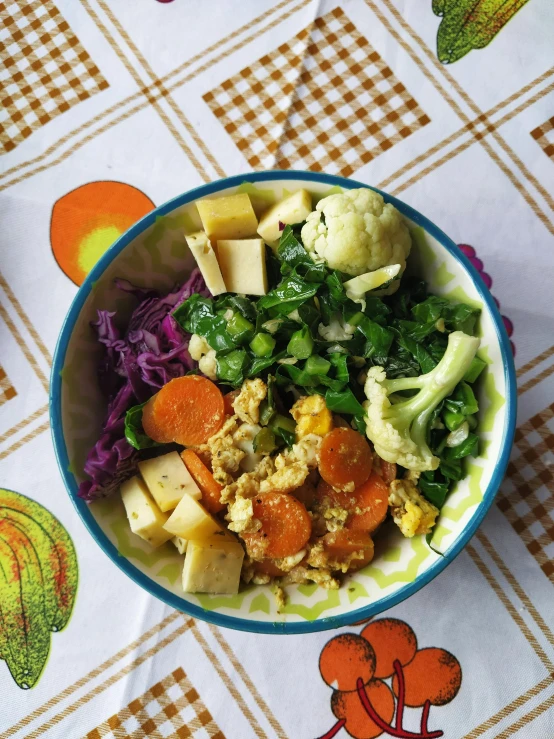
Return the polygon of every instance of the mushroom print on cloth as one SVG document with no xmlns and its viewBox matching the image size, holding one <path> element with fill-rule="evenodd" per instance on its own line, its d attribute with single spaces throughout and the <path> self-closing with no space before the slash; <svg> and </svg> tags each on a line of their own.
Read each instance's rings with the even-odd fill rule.
<svg viewBox="0 0 554 739">
<path fill-rule="evenodd" d="M 343 633 L 328 641 L 321 652 L 319 666 L 322 679 L 332 688 L 331 709 L 338 721 L 321 739 L 333 739 L 343 728 L 353 739 L 372 739 L 381 736 L 403 739 L 435 739 L 444 735 L 445 731 L 429 729 L 431 706 L 441 706 L 451 702 L 456 696 L 462 683 L 462 669 L 456 657 L 440 647 L 418 648 L 416 635 L 409 625 L 398 619 L 384 618 L 369 623 L 360 634 Z M 418 709 L 421 713 L 419 733 L 402 728 L 405 708 Z"/>
</svg>

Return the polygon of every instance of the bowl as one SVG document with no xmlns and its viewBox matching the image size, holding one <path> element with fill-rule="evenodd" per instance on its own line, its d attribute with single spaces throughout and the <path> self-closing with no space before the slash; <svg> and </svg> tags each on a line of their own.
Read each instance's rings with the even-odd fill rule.
<svg viewBox="0 0 554 739">
<path fill-rule="evenodd" d="M 426 279 L 432 292 L 448 298 L 477 305 L 483 310 L 480 321 L 481 355 L 488 365 L 477 386 L 480 409 L 480 456 L 469 460 L 467 477 L 453 488 L 436 526 L 430 548 L 422 536 L 405 539 L 394 524 L 386 524 L 377 535 L 375 559 L 364 569 L 350 576 L 340 590 L 325 590 L 315 585 L 287 586 L 287 605 L 279 611 L 269 586 L 245 586 L 236 596 L 183 594 L 180 582 L 182 558 L 169 543 L 154 551 L 130 532 L 119 496 L 88 504 L 76 496 L 86 455 L 96 440 L 106 406 L 95 381 L 100 348 L 89 325 L 99 308 L 114 310 L 123 318 L 129 315 L 135 300 L 115 290 L 113 279 L 120 276 L 138 284 L 168 290 L 186 278 L 194 263 L 186 248 L 182 232 L 200 225 L 193 201 L 208 196 L 247 192 L 258 209 L 291 191 L 306 187 L 317 199 L 333 192 L 367 185 L 335 176 L 301 171 L 267 171 L 227 178 L 189 191 L 156 208 L 125 232 L 99 260 L 77 293 L 63 325 L 54 356 L 50 403 L 53 440 L 60 470 L 69 495 L 88 531 L 108 557 L 142 588 L 181 612 L 226 627 L 261 633 L 305 633 L 344 626 L 373 616 L 411 596 L 446 568 L 469 541 L 491 505 L 503 477 L 511 449 L 516 419 L 516 382 L 511 347 L 495 302 L 475 269 L 457 247 L 438 227 L 406 204 L 381 192 L 385 200 L 396 205 L 414 231 L 410 268 Z"/>
</svg>

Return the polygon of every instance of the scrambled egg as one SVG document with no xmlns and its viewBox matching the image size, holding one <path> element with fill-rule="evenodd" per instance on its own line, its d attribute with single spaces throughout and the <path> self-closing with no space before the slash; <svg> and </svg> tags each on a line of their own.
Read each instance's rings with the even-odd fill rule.
<svg viewBox="0 0 554 739">
<path fill-rule="evenodd" d="M 240 463 L 245 456 L 245 452 L 234 444 L 233 434 L 238 430 L 238 422 L 236 416 L 232 416 L 225 421 L 221 429 L 208 440 L 207 444 L 202 446 L 199 450 L 209 452 L 212 464 L 212 472 L 215 480 L 221 485 L 226 485 L 230 483 L 234 480 L 232 474 L 238 471 Z"/>
<path fill-rule="evenodd" d="M 253 516 L 253 506 L 251 498 L 235 497 L 235 500 L 229 504 L 227 513 L 225 517 L 229 523 L 228 526 L 229 530 L 239 533 L 250 533 L 258 531 L 261 527 L 261 522 Z"/>
<path fill-rule="evenodd" d="M 324 436 L 333 428 L 333 418 L 331 413 L 326 406 L 324 398 L 317 394 L 301 397 L 294 404 L 291 410 L 291 414 L 296 422 L 296 438 L 299 440 L 308 435 L 313 434 Z"/>
<path fill-rule="evenodd" d="M 259 408 L 260 404 L 265 398 L 267 394 L 267 386 L 260 378 L 245 380 L 243 384 L 240 392 L 233 404 L 234 409 L 240 420 L 246 423 L 257 424 L 259 420 Z"/>
<path fill-rule="evenodd" d="M 317 467 L 319 450 L 322 441 L 321 437 L 313 434 L 305 437 L 288 449 L 281 453 L 274 459 L 275 471 L 271 476 L 261 482 L 259 492 L 262 493 L 271 491 L 285 493 L 293 491 L 304 483 L 311 469 Z"/>
<path fill-rule="evenodd" d="M 339 589 L 340 585 L 339 580 L 334 577 L 329 569 L 312 569 L 299 564 L 283 577 L 282 581 L 282 585 L 293 584 L 305 584 L 313 581 L 325 589 Z"/>
<path fill-rule="evenodd" d="M 319 542 L 311 547 L 310 553 L 307 562 L 311 566 L 316 568 L 320 571 L 341 571 L 346 574 L 352 562 L 365 558 L 363 549 L 351 552 L 348 556 L 340 558 L 340 561 L 334 559 L 331 553 L 325 549 L 323 542 Z"/>
<path fill-rule="evenodd" d="M 412 480 L 408 479 L 395 480 L 390 484 L 389 502 L 393 519 L 400 529 L 404 536 L 410 538 L 416 535 L 429 533 L 434 525 L 439 512 L 437 508 L 426 500 L 421 494 Z"/>
<path fill-rule="evenodd" d="M 262 455 L 258 453 L 254 452 L 253 441 L 257 434 L 262 430 L 258 424 L 242 423 L 233 434 L 233 443 L 246 454 L 240 462 L 240 469 L 245 472 L 249 472 L 253 471 L 262 459 Z"/>
</svg>

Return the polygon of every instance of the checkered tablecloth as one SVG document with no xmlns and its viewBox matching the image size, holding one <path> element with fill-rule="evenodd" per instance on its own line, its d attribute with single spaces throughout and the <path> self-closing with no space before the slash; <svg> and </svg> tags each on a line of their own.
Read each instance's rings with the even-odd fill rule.
<svg viewBox="0 0 554 739">
<path fill-rule="evenodd" d="M 336 728 L 330 689 L 319 672 L 319 657 L 333 632 L 287 638 L 225 631 L 176 613 L 137 588 L 97 548 L 70 504 L 55 463 L 48 423 L 48 381 L 52 353 L 66 311 L 86 273 L 117 236 L 155 205 L 204 182 L 254 169 L 303 168 L 350 176 L 386 190 L 426 214 L 464 248 L 491 286 L 514 345 L 520 397 L 515 444 L 506 479 L 478 534 L 452 565 L 422 591 L 384 615 L 413 629 L 419 649 L 438 648 L 454 656 L 462 670 L 461 688 L 432 705 L 428 726 L 450 739 L 554 739 L 554 315 L 551 302 L 554 277 L 554 11 L 551 0 L 418 0 L 212 0 L 0 0 L 0 141 L 2 148 L 0 186 L 0 679 L 1 690 L 0 739 L 31 737 L 153 737 L 317 739 Z M 15 613 L 2 574 L 14 563 L 6 533 L 14 505 L 28 517 L 22 525 L 62 526 L 67 533 L 65 611 L 50 622 L 35 645 L 28 637 L 44 624 L 23 584 L 21 601 L 31 605 Z M 403 727 L 418 734 L 422 710 L 407 707 Z M 18 657 L 26 650 L 33 655 L 32 671 L 17 672 Z M 357 737 L 380 735 L 364 723 L 347 725 Z M 363 623 L 336 633 L 361 634 Z"/>
</svg>

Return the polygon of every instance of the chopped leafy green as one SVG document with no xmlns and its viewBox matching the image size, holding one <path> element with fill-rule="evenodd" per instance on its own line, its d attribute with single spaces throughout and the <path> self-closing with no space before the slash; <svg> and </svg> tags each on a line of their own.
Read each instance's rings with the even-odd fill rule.
<svg viewBox="0 0 554 739">
<path fill-rule="evenodd" d="M 317 291 L 317 284 L 306 282 L 296 274 L 293 274 L 283 279 L 277 287 L 266 295 L 260 298 L 257 304 L 258 310 L 268 310 L 275 315 L 287 315 L 299 307 L 304 303 L 315 295 Z"/>
<path fill-rule="evenodd" d="M 364 416 L 364 410 L 362 406 L 359 402 L 350 388 L 340 391 L 336 391 L 328 389 L 325 395 L 326 404 L 329 410 L 336 413 L 344 413 L 356 416 Z"/>
<path fill-rule="evenodd" d="M 291 337 L 287 347 L 287 351 L 290 355 L 299 359 L 307 359 L 313 353 L 314 347 L 314 343 L 309 330 L 305 325 L 303 328 L 294 332 Z"/>
<path fill-rule="evenodd" d="M 450 484 L 449 480 L 445 479 L 438 471 L 431 471 L 429 472 L 423 472 L 420 477 L 418 482 L 418 486 L 425 498 L 440 510 L 443 506 L 448 495 Z"/>
<path fill-rule="evenodd" d="M 142 417 L 143 409 L 146 403 L 142 403 L 131 408 L 126 412 L 124 424 L 125 436 L 128 443 L 133 447 L 138 450 L 159 446 L 162 445 L 150 438 L 144 431 L 142 424 Z"/>
<path fill-rule="evenodd" d="M 448 461 L 459 460 L 467 456 L 474 456 L 477 454 L 478 446 L 478 437 L 475 433 L 470 432 L 466 440 L 454 447 L 447 447 L 444 449 L 443 458 Z"/>
<path fill-rule="evenodd" d="M 475 357 L 471 365 L 464 378 L 464 381 L 470 383 L 474 383 L 478 378 L 487 365 L 483 360 L 478 357 Z"/>
<path fill-rule="evenodd" d="M 216 369 L 218 378 L 223 382 L 226 382 L 236 387 L 243 383 L 248 363 L 248 356 L 245 349 L 237 349 L 228 353 L 216 355 Z"/>
<path fill-rule="evenodd" d="M 281 262 L 281 270 L 283 274 L 289 273 L 291 269 L 300 265 L 304 265 L 309 266 L 313 265 L 313 261 L 299 239 L 296 236 L 291 225 L 286 225 L 281 235 L 278 248 L 278 255 Z"/>
<path fill-rule="evenodd" d="M 470 385 L 465 382 L 460 382 L 450 397 L 445 400 L 445 407 L 452 412 L 459 413 L 465 416 L 471 415 L 478 412 L 479 408 L 475 395 Z"/>
</svg>

